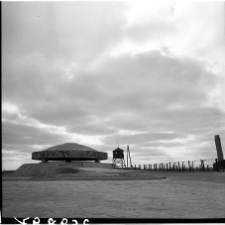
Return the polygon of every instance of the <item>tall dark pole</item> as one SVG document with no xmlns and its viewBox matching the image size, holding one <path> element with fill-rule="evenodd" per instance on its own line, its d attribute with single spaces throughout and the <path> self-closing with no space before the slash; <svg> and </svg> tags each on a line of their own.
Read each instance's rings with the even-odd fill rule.
<svg viewBox="0 0 225 225">
<path fill-rule="evenodd" d="M 224 157 L 223 158 L 223 153 L 220 139 L 219 135 L 216 135 L 215 138 L 215 143 L 217 151 L 218 161 L 218 162 L 223 161 Z"/>
<path fill-rule="evenodd" d="M 127 168 L 129 168 L 128 163 L 128 153 L 129 147 L 127 145 Z"/>
<path fill-rule="evenodd" d="M 129 146 L 128 144 L 128 149 L 130 162 L 130 167 L 132 168 L 131 156 L 130 153 Z"/>
</svg>

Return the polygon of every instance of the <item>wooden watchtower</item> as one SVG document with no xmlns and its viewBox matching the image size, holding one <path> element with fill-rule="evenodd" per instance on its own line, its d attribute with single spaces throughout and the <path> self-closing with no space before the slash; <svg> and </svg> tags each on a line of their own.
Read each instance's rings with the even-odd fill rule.
<svg viewBox="0 0 225 225">
<path fill-rule="evenodd" d="M 113 151 L 113 155 L 112 166 L 116 168 L 126 168 L 124 157 L 124 150 L 123 150 L 118 147 L 118 148 Z"/>
</svg>

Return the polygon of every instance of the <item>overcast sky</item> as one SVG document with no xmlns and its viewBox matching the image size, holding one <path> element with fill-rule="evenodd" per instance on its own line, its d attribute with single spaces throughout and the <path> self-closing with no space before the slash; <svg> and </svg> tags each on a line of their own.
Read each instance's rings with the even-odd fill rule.
<svg viewBox="0 0 225 225">
<path fill-rule="evenodd" d="M 225 47 L 224 2 L 162 1 L 143 2 L 2 2 L 2 145 L 3 169 L 15 169 L 24 163 L 31 163 L 31 152 L 43 150 L 49 147 L 69 142 L 77 143 L 108 153 L 110 164 L 112 159 L 112 151 L 119 145 L 124 151 L 129 144 L 133 164 L 165 163 L 192 160 L 197 160 L 196 165 L 200 165 L 200 159 L 207 159 L 206 165 L 211 164 L 217 156 L 214 140 L 215 135 L 220 135 L 223 149 L 225 141 L 225 73 L 224 53 Z"/>
</svg>

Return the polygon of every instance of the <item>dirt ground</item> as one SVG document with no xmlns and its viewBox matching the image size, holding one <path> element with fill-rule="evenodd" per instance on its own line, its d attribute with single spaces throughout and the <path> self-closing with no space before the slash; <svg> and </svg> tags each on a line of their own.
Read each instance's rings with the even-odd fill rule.
<svg viewBox="0 0 225 225">
<path fill-rule="evenodd" d="M 3 177 L 3 206 L 2 213 L 3 217 L 20 217 L 24 218 L 28 217 L 55 218 L 63 217 L 70 218 L 225 218 L 225 173 L 209 172 L 196 172 L 192 173 L 186 172 L 144 172 L 138 171 L 134 172 L 127 170 L 123 172 L 107 169 L 91 168 L 82 168 L 81 175 L 90 179 L 85 180 L 67 179 L 44 179 L 38 178 L 34 179 L 24 178 L 13 179 L 9 177 Z M 121 179 L 112 179 L 116 176 Z M 137 177 L 144 178 L 138 180 Z M 161 177 L 166 179 L 156 179 Z M 73 177 L 72 173 L 69 178 Z M 102 177 L 106 178 L 101 180 Z"/>
</svg>

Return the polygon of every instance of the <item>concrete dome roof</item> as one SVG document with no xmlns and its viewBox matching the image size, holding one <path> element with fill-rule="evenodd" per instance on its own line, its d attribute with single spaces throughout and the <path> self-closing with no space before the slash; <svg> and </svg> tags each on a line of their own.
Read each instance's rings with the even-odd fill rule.
<svg viewBox="0 0 225 225">
<path fill-rule="evenodd" d="M 97 150 L 93 149 L 92 148 L 77 144 L 78 143 L 67 143 L 63 144 L 51 147 L 43 151 L 64 151 L 62 150 L 69 151 L 90 151 L 97 152 Z"/>
</svg>

